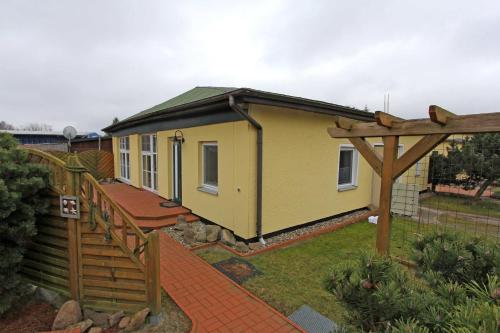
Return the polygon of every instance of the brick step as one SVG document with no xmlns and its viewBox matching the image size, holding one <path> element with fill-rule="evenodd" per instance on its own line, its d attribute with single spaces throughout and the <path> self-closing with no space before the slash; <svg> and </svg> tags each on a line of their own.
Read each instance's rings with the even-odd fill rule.
<svg viewBox="0 0 500 333">
<path fill-rule="evenodd" d="M 177 220 L 177 216 L 175 217 L 171 217 L 163 219 L 138 220 L 134 220 L 134 221 L 139 228 L 144 229 L 162 229 L 160 228 L 171 226 L 176 224 Z M 186 222 L 190 223 L 199 221 L 199 220 L 198 216 L 191 214 L 185 214 Z"/>
</svg>

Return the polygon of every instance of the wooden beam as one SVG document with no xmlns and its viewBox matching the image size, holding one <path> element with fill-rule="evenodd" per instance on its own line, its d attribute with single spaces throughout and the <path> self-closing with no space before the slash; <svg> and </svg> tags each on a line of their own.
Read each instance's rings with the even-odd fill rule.
<svg viewBox="0 0 500 333">
<path fill-rule="evenodd" d="M 328 132 L 332 138 L 372 137 L 391 136 L 391 135 L 400 136 L 416 136 L 432 134 L 469 134 L 493 132 L 500 132 L 500 113 L 487 113 L 485 114 L 478 114 L 458 116 L 452 118 L 448 118 L 445 126 L 434 122 L 428 119 L 407 120 L 399 123 L 393 123 L 391 128 L 381 126 L 374 122 L 365 123 L 361 122 L 352 125 L 351 129 L 347 130 L 340 128 L 328 128 Z"/>
<path fill-rule="evenodd" d="M 395 161 L 394 165 L 393 178 L 394 180 L 400 176 L 414 164 L 442 142 L 450 135 L 447 134 L 433 134 L 429 135 L 426 135 Z"/>
<path fill-rule="evenodd" d="M 441 125 L 446 125 L 449 119 L 455 118 L 456 116 L 455 114 L 444 109 L 436 105 L 430 105 L 429 108 L 429 114 L 431 121 L 437 123 Z"/>
<path fill-rule="evenodd" d="M 354 124 L 358 123 L 359 122 L 350 118 L 339 116 L 334 116 L 334 121 L 337 127 L 346 130 L 350 130 Z"/>
<path fill-rule="evenodd" d="M 392 127 L 393 123 L 395 123 L 403 121 L 403 119 L 389 114 L 384 112 L 379 111 L 375 111 L 375 118 L 378 125 L 390 128 Z"/>
<path fill-rule="evenodd" d="M 384 145 L 383 166 L 381 180 L 379 208 L 379 216 L 377 226 L 377 235 L 376 244 L 377 252 L 382 255 L 389 255 L 391 225 L 391 212 L 392 190 L 392 186 L 394 181 L 393 174 L 394 161 L 397 157 L 399 137 L 395 136 L 388 136 L 383 138 Z"/>
<path fill-rule="evenodd" d="M 364 138 L 349 138 L 350 141 L 361 154 L 379 176 L 381 176 L 382 172 L 382 156 L 378 153 L 376 151 L 371 144 L 367 142 Z"/>
</svg>

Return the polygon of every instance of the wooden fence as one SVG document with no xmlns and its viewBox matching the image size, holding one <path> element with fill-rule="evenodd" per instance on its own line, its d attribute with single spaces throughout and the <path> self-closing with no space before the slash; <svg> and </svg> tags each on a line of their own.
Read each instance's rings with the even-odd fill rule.
<svg viewBox="0 0 500 333">
<path fill-rule="evenodd" d="M 154 231 L 146 235 L 137 227 L 126 213 L 111 199 L 107 196 L 105 191 L 92 175 L 80 164 L 76 155 L 69 156 L 65 162 L 50 154 L 29 148 L 30 161 L 46 165 L 50 171 L 50 212 L 37 221 L 38 234 L 34 238 L 27 252 L 22 271 L 27 279 L 33 283 L 65 294 L 79 301 L 83 306 L 98 310 L 111 311 L 119 309 L 131 312 L 149 306 L 153 313 L 157 313 L 161 305 L 159 274 L 159 245 L 158 234 Z M 78 197 L 80 206 L 80 217 L 77 219 L 60 217 L 60 195 L 73 195 Z"/>
<path fill-rule="evenodd" d="M 114 160 L 113 155 L 111 152 L 100 150 L 87 150 L 76 153 L 80 162 L 87 170 L 92 176 L 98 180 L 103 179 L 110 178 L 114 178 Z M 74 156 L 74 153 L 63 152 L 59 151 L 47 151 L 51 154 L 55 156 L 63 161 L 67 161 L 68 157 Z"/>
</svg>

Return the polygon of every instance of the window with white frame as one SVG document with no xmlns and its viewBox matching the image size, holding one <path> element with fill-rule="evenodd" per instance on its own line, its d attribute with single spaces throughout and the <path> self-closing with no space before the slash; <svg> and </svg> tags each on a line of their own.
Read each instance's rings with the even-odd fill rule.
<svg viewBox="0 0 500 333">
<path fill-rule="evenodd" d="M 358 158 L 358 152 L 351 146 L 340 146 L 339 160 L 338 173 L 338 188 L 343 189 L 353 187 L 357 185 Z"/>
<path fill-rule="evenodd" d="M 218 146 L 216 142 L 208 142 L 206 143 L 202 143 L 201 149 L 202 157 L 202 168 L 201 172 L 202 180 L 202 187 L 209 190 L 214 191 L 218 191 Z"/>
<path fill-rule="evenodd" d="M 126 136 L 124 137 L 120 137 L 119 140 L 119 146 L 120 166 L 120 177 L 125 180 L 130 180 L 130 145 L 129 138 L 130 137 Z"/>
<path fill-rule="evenodd" d="M 156 134 L 141 135 L 141 144 L 142 166 L 142 175 L 143 187 L 155 191 L 158 189 L 157 182 L 157 139 Z"/>
</svg>

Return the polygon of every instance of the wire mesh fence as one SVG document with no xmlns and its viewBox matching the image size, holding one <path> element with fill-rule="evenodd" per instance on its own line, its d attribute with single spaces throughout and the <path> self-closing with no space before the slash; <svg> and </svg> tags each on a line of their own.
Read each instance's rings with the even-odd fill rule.
<svg viewBox="0 0 500 333">
<path fill-rule="evenodd" d="M 451 232 L 466 236 L 479 237 L 486 239 L 494 243 L 498 243 L 500 238 L 500 133 L 486 133 L 474 135 L 453 135 L 434 149 L 397 179 L 393 187 L 393 195 L 391 211 L 393 216 L 393 229 L 392 244 L 398 247 L 407 246 L 417 234 L 425 234 L 431 232 Z M 401 238 L 395 242 L 396 237 Z"/>
</svg>

